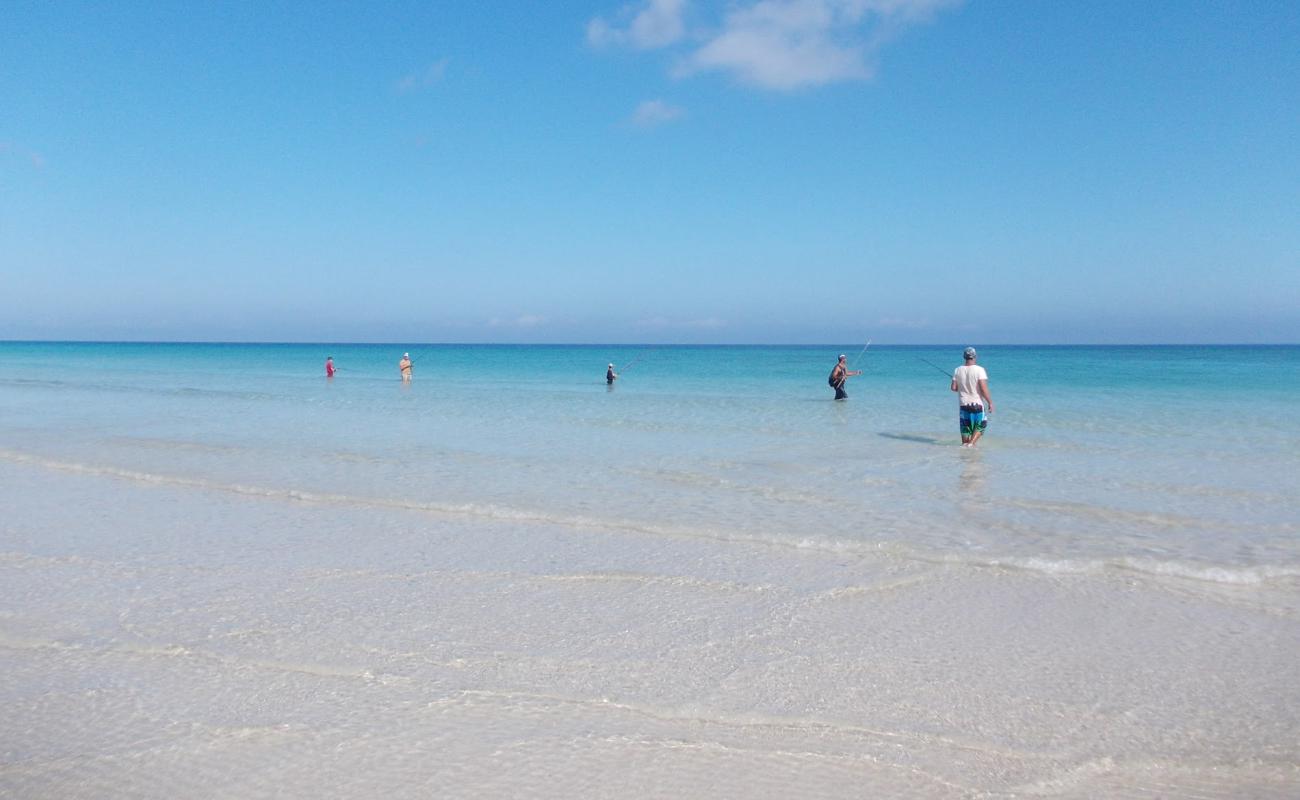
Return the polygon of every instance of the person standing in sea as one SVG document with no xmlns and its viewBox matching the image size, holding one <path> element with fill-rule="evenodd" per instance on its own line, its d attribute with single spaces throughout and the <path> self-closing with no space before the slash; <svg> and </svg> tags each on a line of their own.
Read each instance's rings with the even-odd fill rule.
<svg viewBox="0 0 1300 800">
<path fill-rule="evenodd" d="M 974 347 L 966 347 L 963 354 L 964 364 L 955 368 L 949 389 L 959 394 L 959 420 L 962 443 L 962 447 L 974 447 L 983 434 L 987 426 L 987 416 L 993 413 L 993 404 L 988 388 L 988 377 L 984 368 L 976 364 L 977 353 Z"/>
<path fill-rule="evenodd" d="M 336 371 L 332 360 L 332 356 L 327 356 L 325 364 L 325 371 L 327 378 L 333 378 Z"/>
<path fill-rule="evenodd" d="M 402 382 L 410 382 L 412 375 L 412 363 L 408 353 L 404 353 L 399 363 L 399 369 Z"/>
<path fill-rule="evenodd" d="M 835 389 L 835 400 L 840 400 L 847 399 L 848 396 L 844 389 L 844 385 L 848 377 L 861 375 L 862 371 L 851 371 L 848 369 L 845 355 L 841 354 L 836 365 L 833 369 L 828 378 L 828 384 Z"/>
<path fill-rule="evenodd" d="M 614 364 L 609 362 L 607 369 L 606 380 L 608 385 L 612 385 L 618 377 L 614 370 Z"/>
</svg>

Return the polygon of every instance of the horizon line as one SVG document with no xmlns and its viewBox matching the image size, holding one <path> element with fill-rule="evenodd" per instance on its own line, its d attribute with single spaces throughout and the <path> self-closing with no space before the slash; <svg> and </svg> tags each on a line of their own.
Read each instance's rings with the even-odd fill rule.
<svg viewBox="0 0 1300 800">
<path fill-rule="evenodd" d="M 742 342 L 682 343 L 660 342 L 440 342 L 267 340 L 224 340 L 70 339 L 21 339 L 0 339 L 0 344 L 122 344 L 145 345 L 248 345 L 271 346 L 339 346 L 450 347 L 672 347 L 694 348 L 715 347 L 817 347 L 841 348 L 857 342 L 829 342 L 807 343 L 779 342 L 746 343 Z M 983 342 L 980 347 L 1298 347 L 1300 342 L 1110 342 L 1031 342 L 1027 343 Z M 880 347 L 958 347 L 970 345 L 970 341 L 956 342 L 880 343 L 872 341 L 869 345 Z"/>
</svg>

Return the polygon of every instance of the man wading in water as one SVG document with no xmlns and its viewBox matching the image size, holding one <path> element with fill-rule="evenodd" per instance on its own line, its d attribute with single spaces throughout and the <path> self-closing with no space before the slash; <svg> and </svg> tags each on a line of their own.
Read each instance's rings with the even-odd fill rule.
<svg viewBox="0 0 1300 800">
<path fill-rule="evenodd" d="M 854 371 L 848 370 L 846 363 L 846 356 L 841 354 L 836 365 L 830 374 L 828 380 L 828 384 L 836 390 L 835 400 L 847 399 L 848 395 L 844 390 L 844 385 L 848 377 L 862 375 L 862 370 Z"/>
<path fill-rule="evenodd" d="M 966 347 L 963 354 L 963 365 L 955 369 L 950 385 L 951 391 L 959 393 L 959 424 L 963 447 L 974 447 L 982 436 L 987 426 L 986 414 L 993 414 L 993 405 L 988 388 L 988 377 L 984 368 L 976 364 L 977 353 L 974 347 Z"/>
</svg>

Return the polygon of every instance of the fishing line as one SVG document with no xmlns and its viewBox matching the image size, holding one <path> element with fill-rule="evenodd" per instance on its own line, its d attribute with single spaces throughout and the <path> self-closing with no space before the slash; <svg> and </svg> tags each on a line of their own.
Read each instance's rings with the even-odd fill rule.
<svg viewBox="0 0 1300 800">
<path fill-rule="evenodd" d="M 618 370 L 620 374 L 628 369 L 647 356 L 657 351 L 660 347 L 655 347 L 643 352 Z"/>
<path fill-rule="evenodd" d="M 946 370 L 923 358 L 918 357 L 918 359 L 934 368 L 943 374 L 947 377 L 952 377 L 950 373 Z"/>
<path fill-rule="evenodd" d="M 855 365 L 858 359 L 863 355 L 870 344 L 871 340 L 869 339 L 860 352 L 854 358 L 850 363 L 849 367 L 851 371 L 853 365 Z"/>
</svg>

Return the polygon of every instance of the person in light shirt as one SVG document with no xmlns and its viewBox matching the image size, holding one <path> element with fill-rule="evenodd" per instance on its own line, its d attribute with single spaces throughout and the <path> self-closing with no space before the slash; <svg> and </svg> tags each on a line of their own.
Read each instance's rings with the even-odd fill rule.
<svg viewBox="0 0 1300 800">
<path fill-rule="evenodd" d="M 977 352 L 972 346 L 964 349 L 964 364 L 955 369 L 950 386 L 951 390 L 959 394 L 959 417 L 962 447 L 974 447 L 982 436 L 987 426 L 987 416 L 993 413 L 993 404 L 988 388 L 988 377 L 984 368 L 976 364 Z"/>
</svg>

